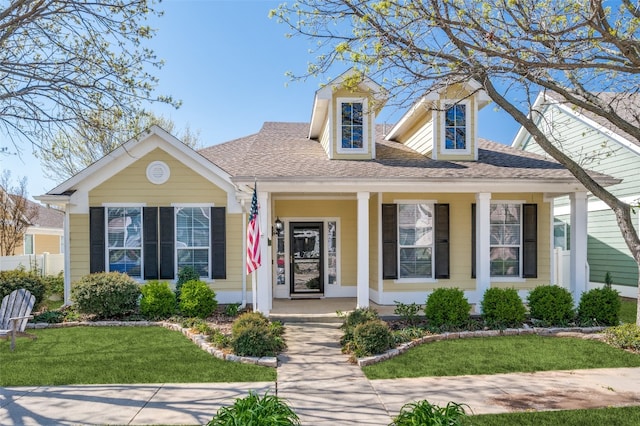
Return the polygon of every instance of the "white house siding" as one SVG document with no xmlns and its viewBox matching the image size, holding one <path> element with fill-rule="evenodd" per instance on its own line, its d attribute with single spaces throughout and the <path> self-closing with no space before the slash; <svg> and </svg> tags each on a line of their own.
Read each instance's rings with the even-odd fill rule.
<svg viewBox="0 0 640 426">
<path fill-rule="evenodd" d="M 603 133 L 561 110 L 556 106 L 546 108 L 545 115 L 547 122 L 554 122 L 552 129 L 558 145 L 566 152 L 570 154 L 585 168 L 601 172 L 623 180 L 619 184 L 606 188 L 618 197 L 628 200 L 640 198 L 640 176 L 637 169 L 640 164 L 640 156 Z M 638 268 L 623 238 L 613 214 L 599 199 L 590 196 L 588 226 L 588 259 L 590 270 L 590 281 L 603 283 L 606 272 L 611 272 L 615 284 L 636 287 L 638 282 Z M 568 197 L 559 197 L 554 202 L 556 217 L 567 224 L 569 220 Z M 524 150 L 548 156 L 531 137 L 527 137 L 522 146 Z M 543 124 L 542 128 L 550 131 L 550 126 Z M 637 214 L 634 222 L 638 226 Z"/>
</svg>

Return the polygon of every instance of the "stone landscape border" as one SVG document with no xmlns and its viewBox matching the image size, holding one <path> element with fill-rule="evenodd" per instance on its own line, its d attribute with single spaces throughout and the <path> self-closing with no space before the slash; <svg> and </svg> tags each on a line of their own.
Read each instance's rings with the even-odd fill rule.
<svg viewBox="0 0 640 426">
<path fill-rule="evenodd" d="M 256 357 L 240 356 L 226 352 L 216 347 L 207 341 L 207 336 L 203 334 L 193 333 L 189 328 L 184 328 L 178 324 L 164 321 L 155 322 L 151 321 L 72 321 L 74 322 L 54 323 L 28 323 L 27 328 L 34 329 L 55 328 L 85 326 L 92 327 L 115 327 L 138 326 L 142 327 L 151 326 L 160 326 L 170 330 L 180 332 L 200 348 L 218 359 L 229 361 L 275 368 L 277 367 L 277 357 Z"/>
<path fill-rule="evenodd" d="M 397 356 L 416 346 L 437 341 L 470 338 L 522 335 L 530 335 L 535 334 L 543 336 L 560 337 L 575 337 L 587 339 L 596 339 L 600 340 L 604 337 L 600 333 L 608 327 L 578 327 L 556 328 L 535 328 L 510 328 L 502 330 L 489 330 L 449 332 L 424 336 L 402 344 L 381 354 L 357 359 L 357 364 L 361 367 L 371 365 Z"/>
</svg>

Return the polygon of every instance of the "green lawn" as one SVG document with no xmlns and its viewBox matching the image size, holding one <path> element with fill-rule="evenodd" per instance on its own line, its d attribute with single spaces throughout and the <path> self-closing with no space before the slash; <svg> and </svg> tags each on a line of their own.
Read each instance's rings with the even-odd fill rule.
<svg viewBox="0 0 640 426">
<path fill-rule="evenodd" d="M 525 336 L 509 336 L 486 338 L 473 338 L 439 341 L 418 346 L 397 357 L 363 368 L 364 372 L 369 379 L 379 379 L 432 376 L 448 376 L 540 371 L 616 367 L 640 367 L 640 355 L 619 350 L 599 341 L 585 340 L 574 338 L 542 337 L 535 334 Z"/>
<path fill-rule="evenodd" d="M 200 349 L 182 334 L 159 327 L 68 327 L 31 331 L 38 336 L 37 340 L 18 338 L 15 352 L 10 352 L 8 341 L 0 340 L 0 386 L 62 385 L 75 384 L 177 383 L 271 381 L 276 380 L 276 370 L 271 368 L 225 361 L 220 360 Z"/>
<path fill-rule="evenodd" d="M 619 318 L 621 322 L 626 323 L 635 323 L 637 316 L 637 301 L 632 299 L 627 299 L 623 298 L 621 301 L 621 306 L 619 314 Z"/>
<path fill-rule="evenodd" d="M 619 408 L 611 408 L 580 410 L 528 412 L 471 416 L 462 424 L 477 426 L 509 426 L 513 425 L 522 426 L 555 426 L 559 425 L 568 426 L 600 426 L 604 425 L 617 426 L 635 426 L 640 425 L 640 407 L 623 407 Z"/>
</svg>

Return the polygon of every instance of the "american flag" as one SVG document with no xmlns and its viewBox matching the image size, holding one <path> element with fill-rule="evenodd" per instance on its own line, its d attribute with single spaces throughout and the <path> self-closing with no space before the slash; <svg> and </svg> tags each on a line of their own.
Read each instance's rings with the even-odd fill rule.
<svg viewBox="0 0 640 426">
<path fill-rule="evenodd" d="M 254 188 L 248 225 L 247 230 L 247 273 L 251 273 L 257 269 L 261 264 L 260 239 L 260 231 L 258 213 L 257 188 L 257 183 Z"/>
</svg>

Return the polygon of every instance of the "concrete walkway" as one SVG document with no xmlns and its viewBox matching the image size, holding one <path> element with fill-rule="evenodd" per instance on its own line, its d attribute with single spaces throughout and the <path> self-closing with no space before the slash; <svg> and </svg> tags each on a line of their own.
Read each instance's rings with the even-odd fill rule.
<svg viewBox="0 0 640 426">
<path fill-rule="evenodd" d="M 246 396 L 251 389 L 263 394 L 266 390 L 286 399 L 305 425 L 388 425 L 404 403 L 425 399 L 441 406 L 451 401 L 467 404 L 471 412 L 476 414 L 531 410 L 545 410 L 640 405 L 640 368 L 604 369 L 476 376 L 442 377 L 369 381 L 357 366 L 348 363 L 348 357 L 341 353 L 338 341 L 341 334 L 337 324 L 323 323 L 286 323 L 287 351 L 279 357 L 278 382 L 177 384 L 111 385 L 0 388 L 0 426 L 40 425 L 113 425 L 178 424 L 187 425 L 206 424 L 221 406 L 231 405 L 234 399 Z M 3 367 L 0 362 L 0 375 Z"/>
</svg>

